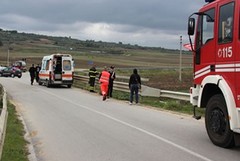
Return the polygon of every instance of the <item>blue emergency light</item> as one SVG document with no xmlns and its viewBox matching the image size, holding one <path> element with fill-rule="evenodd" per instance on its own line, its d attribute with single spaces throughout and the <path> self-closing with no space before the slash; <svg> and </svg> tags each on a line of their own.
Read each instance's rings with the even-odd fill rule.
<svg viewBox="0 0 240 161">
<path fill-rule="evenodd" d="M 214 1 L 216 0 L 205 0 L 206 4 L 207 2 L 210 3 Z"/>
</svg>

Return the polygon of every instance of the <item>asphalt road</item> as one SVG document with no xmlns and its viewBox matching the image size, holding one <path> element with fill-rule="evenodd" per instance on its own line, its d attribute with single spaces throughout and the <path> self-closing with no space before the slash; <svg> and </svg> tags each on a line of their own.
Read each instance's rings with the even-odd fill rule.
<svg viewBox="0 0 240 161">
<path fill-rule="evenodd" d="M 14 102 L 27 127 L 36 156 L 38 161 L 240 161 L 240 148 L 229 149 L 225 149 L 214 146 L 210 141 L 206 133 L 203 120 L 198 121 L 189 116 L 180 115 L 135 105 L 129 105 L 127 102 L 110 99 L 106 101 L 102 101 L 102 97 L 95 93 L 91 93 L 75 88 L 49 88 L 35 84 L 31 87 L 28 73 L 24 73 L 23 78 L 0 78 L 0 83 L 4 86 L 7 91 L 8 95 Z"/>
</svg>

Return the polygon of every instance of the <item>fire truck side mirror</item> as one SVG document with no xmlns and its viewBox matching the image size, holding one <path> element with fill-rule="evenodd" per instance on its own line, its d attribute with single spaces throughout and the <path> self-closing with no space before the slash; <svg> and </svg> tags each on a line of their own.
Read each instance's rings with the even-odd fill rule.
<svg viewBox="0 0 240 161">
<path fill-rule="evenodd" d="M 188 35 L 194 35 L 195 25 L 195 19 L 193 18 L 189 18 L 188 23 Z"/>
</svg>

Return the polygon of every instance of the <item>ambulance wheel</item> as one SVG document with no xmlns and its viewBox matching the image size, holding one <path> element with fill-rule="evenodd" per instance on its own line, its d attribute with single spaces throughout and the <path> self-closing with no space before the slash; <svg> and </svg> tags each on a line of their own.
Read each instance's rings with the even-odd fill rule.
<svg viewBox="0 0 240 161">
<path fill-rule="evenodd" d="M 44 84 L 43 83 L 39 81 L 38 84 L 40 85 Z"/>
<path fill-rule="evenodd" d="M 208 135 L 210 139 L 215 145 L 225 148 L 230 148 L 234 146 L 234 134 L 232 130 L 231 132 L 229 120 L 226 103 L 224 98 L 222 94 L 218 94 L 211 97 L 207 104 L 205 116 L 205 124 L 207 131 Z"/>
<path fill-rule="evenodd" d="M 50 85 L 50 82 L 48 81 L 46 83 L 46 85 L 49 89 Z"/>
<path fill-rule="evenodd" d="M 71 88 L 72 85 L 67 85 L 68 88 Z"/>
</svg>

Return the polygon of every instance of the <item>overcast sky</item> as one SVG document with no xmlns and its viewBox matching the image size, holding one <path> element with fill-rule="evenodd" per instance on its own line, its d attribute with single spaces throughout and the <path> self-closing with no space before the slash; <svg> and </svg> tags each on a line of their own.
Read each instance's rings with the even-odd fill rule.
<svg viewBox="0 0 240 161">
<path fill-rule="evenodd" d="M 179 38 L 181 34 L 183 37 L 183 43 L 188 43 L 187 30 L 187 22 L 188 16 L 199 9 L 206 2 L 203 0 L 1 0 L 0 5 L 0 28 L 7 30 L 16 30 L 19 32 L 34 33 L 55 36 L 65 36 L 75 38 L 82 40 L 89 40 L 113 42 L 121 42 L 127 44 L 137 44 L 143 46 L 160 47 L 176 49 L 179 49 Z"/>
</svg>

